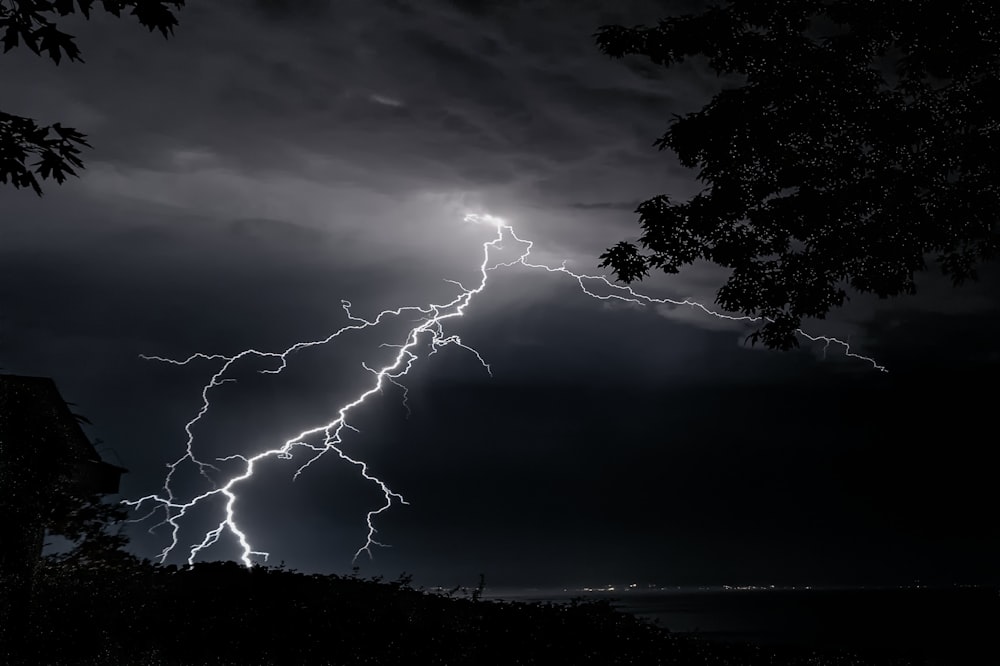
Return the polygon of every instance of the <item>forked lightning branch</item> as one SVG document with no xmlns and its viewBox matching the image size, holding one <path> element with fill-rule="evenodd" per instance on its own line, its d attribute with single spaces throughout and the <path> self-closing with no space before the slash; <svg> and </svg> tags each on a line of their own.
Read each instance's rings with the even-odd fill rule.
<svg viewBox="0 0 1000 666">
<path fill-rule="evenodd" d="M 161 518 L 149 531 L 163 528 L 169 532 L 169 541 L 158 556 L 162 562 L 179 547 L 182 527 L 196 508 L 221 502 L 222 508 L 212 526 L 198 541 L 185 547 L 189 564 L 224 537 L 233 537 L 239 545 L 241 562 L 250 567 L 256 558 L 266 560 L 268 553 L 255 549 L 239 521 L 239 491 L 251 484 L 259 463 L 269 459 L 291 460 L 296 453 L 305 453 L 307 461 L 290 472 L 295 479 L 320 458 L 331 455 L 356 468 L 358 473 L 381 492 L 382 502 L 366 513 L 366 541 L 354 552 L 355 561 L 363 552 L 372 557 L 372 547 L 384 545 L 376 540 L 378 515 L 407 500 L 374 474 L 365 461 L 347 454 L 341 446 L 353 430 L 349 421 L 352 411 L 381 392 L 386 383 L 401 385 L 414 364 L 446 346 L 458 346 L 467 352 L 489 372 L 489 365 L 476 349 L 448 330 L 449 321 L 465 316 L 472 301 L 487 288 L 491 274 L 499 270 L 520 268 L 562 274 L 577 283 L 582 294 L 594 299 L 644 305 L 666 304 L 696 308 L 706 316 L 751 323 L 761 318 L 720 313 L 689 299 L 654 298 L 608 280 L 606 276 L 578 274 L 561 265 L 536 264 L 531 259 L 533 242 L 520 237 L 504 219 L 488 215 L 466 214 L 465 221 L 493 229 L 493 236 L 482 243 L 478 283 L 470 288 L 449 279 L 458 291 L 452 300 L 441 304 L 409 305 L 382 311 L 369 320 L 354 313 L 351 302 L 341 301 L 349 323 L 324 338 L 297 343 L 281 351 L 244 350 L 232 355 L 196 353 L 182 360 L 142 355 L 146 359 L 182 366 L 202 361 L 215 363 L 215 370 L 201 389 L 201 406 L 184 427 L 186 438 L 183 454 L 170 464 L 162 488 L 155 493 L 125 503 L 145 513 L 138 521 Z M 402 317 L 415 318 L 415 323 L 393 347 L 397 351 L 388 363 L 378 368 L 363 365 L 372 374 L 369 383 L 333 412 L 327 422 L 309 425 L 269 448 L 252 455 L 235 454 L 206 461 L 198 455 L 195 433 L 201 421 L 209 415 L 213 390 L 232 379 L 231 375 L 242 363 L 262 359 L 273 362 L 273 367 L 259 371 L 268 374 L 281 373 L 299 350 L 331 344 L 349 332 L 378 327 L 385 321 Z M 824 345 L 824 350 L 838 346 L 845 355 L 884 373 L 886 369 L 871 358 L 854 353 L 848 343 L 833 337 L 808 334 L 800 329 L 796 332 L 807 340 Z M 194 466 L 200 473 L 208 490 L 189 496 L 181 496 L 176 489 L 175 475 L 184 466 Z M 226 478 L 214 462 L 236 462 L 238 472 Z M 501 261 L 501 248 L 510 257 L 510 247 L 521 248 L 516 259 Z"/>
</svg>

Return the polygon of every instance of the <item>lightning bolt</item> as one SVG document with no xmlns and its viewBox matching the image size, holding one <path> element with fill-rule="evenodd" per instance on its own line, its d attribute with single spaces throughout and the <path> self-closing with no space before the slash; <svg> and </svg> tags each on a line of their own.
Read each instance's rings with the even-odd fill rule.
<svg viewBox="0 0 1000 666">
<path fill-rule="evenodd" d="M 366 513 L 367 538 L 354 554 L 354 562 L 363 553 L 372 558 L 372 547 L 386 545 L 376 540 L 375 518 L 396 504 L 407 504 L 406 500 L 370 471 L 368 464 L 347 454 L 341 446 L 347 432 L 356 430 L 348 421 L 350 413 L 390 383 L 403 389 L 403 403 L 409 413 L 406 388 L 401 382 L 419 358 L 423 348 L 427 357 L 450 345 L 468 351 L 490 375 L 490 366 L 476 349 L 465 344 L 458 335 L 446 333 L 446 322 L 463 317 L 472 300 L 486 289 L 491 273 L 499 269 L 517 267 L 562 274 L 576 281 L 582 293 L 593 299 L 643 305 L 668 305 L 692 307 L 711 317 L 738 322 L 760 322 L 762 317 L 736 316 L 711 309 L 691 299 L 655 298 L 635 291 L 632 287 L 613 283 L 606 276 L 579 274 L 568 269 L 565 261 L 555 267 L 530 261 L 534 242 L 518 236 L 512 226 L 500 217 L 469 213 L 464 221 L 495 228 L 495 236 L 483 243 L 478 284 L 471 288 L 449 279 L 459 292 L 447 303 L 386 309 L 370 320 L 355 314 L 349 301 L 340 301 L 349 323 L 322 339 L 296 343 L 280 352 L 248 349 L 232 355 L 195 353 L 181 360 L 141 354 L 141 358 L 184 367 L 201 360 L 218 363 L 217 369 L 201 390 L 201 407 L 184 426 L 186 440 L 184 454 L 171 463 L 160 491 L 125 503 L 137 510 L 150 509 L 134 522 L 146 521 L 162 511 L 163 518 L 148 531 L 169 526 L 170 540 L 158 556 L 162 563 L 179 546 L 182 523 L 192 510 L 214 498 L 221 498 L 225 506 L 217 524 L 187 550 L 189 564 L 227 533 L 238 541 L 243 564 L 251 567 L 255 558 L 268 559 L 269 553 L 254 549 L 236 517 L 237 488 L 252 479 L 257 464 L 267 459 L 290 460 L 298 449 L 307 453 L 308 460 L 294 471 L 293 480 L 321 457 L 332 454 L 358 469 L 362 477 L 380 490 L 383 502 Z M 361 364 L 372 376 L 369 386 L 339 408 L 330 421 L 297 432 L 279 445 L 248 456 L 237 454 L 214 459 L 218 462 L 240 461 L 242 469 L 218 485 L 211 473 L 221 474 L 219 467 L 196 456 L 194 430 L 210 411 L 212 390 L 235 379 L 228 376 L 241 362 L 254 358 L 272 361 L 275 366 L 258 372 L 276 375 L 284 370 L 294 352 L 331 343 L 347 333 L 377 327 L 389 318 L 399 318 L 403 315 L 416 315 L 416 321 L 399 344 L 384 345 L 397 351 L 388 363 L 376 368 Z M 174 489 L 174 476 L 184 464 L 193 465 L 212 488 L 187 499 L 179 498 Z M 811 335 L 800 329 L 796 332 L 809 341 L 823 343 L 824 355 L 831 346 L 839 347 L 846 356 L 866 363 L 884 373 L 888 370 L 871 358 L 853 352 L 849 343 L 830 336 Z M 493 258 L 509 240 L 522 249 L 518 257 L 504 262 Z"/>
</svg>

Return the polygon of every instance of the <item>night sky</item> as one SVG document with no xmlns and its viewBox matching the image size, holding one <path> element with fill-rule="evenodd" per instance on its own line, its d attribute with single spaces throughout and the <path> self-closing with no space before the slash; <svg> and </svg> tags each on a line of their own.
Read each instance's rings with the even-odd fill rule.
<svg viewBox="0 0 1000 666">
<path fill-rule="evenodd" d="M 647 24 L 684 2 L 548 0 L 544 2 L 223 0 L 184 8 L 175 37 L 166 41 L 127 20 L 66 21 L 87 61 L 57 66 L 21 48 L 0 57 L 5 111 L 77 127 L 94 145 L 81 178 L 36 194 L 3 187 L 0 247 L 0 365 L 6 373 L 50 376 L 91 425 L 105 459 L 124 465 L 123 499 L 158 491 L 167 464 L 184 454 L 184 425 L 201 407 L 200 390 L 219 365 L 204 360 L 179 368 L 138 357 L 285 349 L 297 341 L 321 339 L 348 322 L 339 301 L 350 300 L 357 316 L 374 317 L 381 309 L 451 300 L 457 289 L 448 279 L 474 284 L 490 228 L 462 222 L 466 210 L 500 215 L 536 244 L 532 259 L 595 274 L 602 250 L 638 233 L 634 205 L 660 192 L 681 199 L 699 190 L 694 174 L 651 146 L 673 114 L 696 110 L 726 82 L 696 63 L 661 72 L 641 60 L 612 61 L 597 50 L 591 33 L 602 23 Z M 410 417 L 392 384 L 354 413 L 344 447 L 410 502 L 378 517 L 379 540 L 391 546 L 359 559 L 362 575 L 412 573 L 420 584 L 475 585 L 481 571 L 494 586 L 592 585 L 631 581 L 674 585 L 1000 583 L 996 477 L 997 270 L 959 291 L 932 275 L 919 279 L 920 295 L 887 302 L 859 295 L 827 321 L 808 322 L 807 331 L 841 337 L 888 368 L 888 374 L 814 343 L 785 354 L 744 345 L 749 329 L 687 308 L 616 305 L 587 298 L 571 279 L 521 268 L 497 271 L 463 318 L 447 325 L 492 366 L 492 378 L 469 352 L 453 346 L 418 361 L 406 379 Z M 213 408 L 195 430 L 204 459 L 272 447 L 305 428 L 324 423 L 372 381 L 365 367 L 386 361 L 411 319 L 295 354 L 280 376 L 257 373 L 274 363 L 248 362 L 212 393 Z M 380 493 L 350 466 L 329 455 L 291 482 L 296 463 L 270 459 L 240 491 L 238 519 L 255 547 L 301 571 L 345 573 L 365 537 L 364 514 L 379 505 Z M 656 276 L 639 287 L 655 296 L 711 302 L 725 274 L 699 264 L 674 277 Z M 178 563 L 218 518 L 218 505 L 193 519 L 168 562 Z M 154 521 L 130 527 L 134 552 L 152 558 L 170 541 L 166 531 L 144 532 Z M 236 558 L 235 542 L 225 537 L 206 557 Z M 178 487 L 200 487 L 188 468 Z"/>
</svg>

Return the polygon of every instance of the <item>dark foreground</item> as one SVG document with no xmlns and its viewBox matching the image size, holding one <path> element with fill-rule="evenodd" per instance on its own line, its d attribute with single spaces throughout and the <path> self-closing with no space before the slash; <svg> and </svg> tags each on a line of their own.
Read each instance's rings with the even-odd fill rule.
<svg viewBox="0 0 1000 666">
<path fill-rule="evenodd" d="M 245 569 L 233 563 L 211 563 L 183 569 L 146 565 L 125 571 L 88 574 L 51 571 L 38 578 L 28 636 L 22 636 L 6 664 L 145 664 L 158 665 L 232 664 L 249 665 L 280 664 L 598 664 L 751 665 L 942 664 L 913 658 L 812 651 L 804 648 L 757 647 L 745 644 L 717 644 L 672 633 L 614 609 L 608 602 L 575 600 L 566 604 L 484 601 L 477 591 L 464 591 L 448 596 L 412 589 L 405 578 L 392 582 L 333 576 L 307 575 L 276 568 Z"/>
</svg>

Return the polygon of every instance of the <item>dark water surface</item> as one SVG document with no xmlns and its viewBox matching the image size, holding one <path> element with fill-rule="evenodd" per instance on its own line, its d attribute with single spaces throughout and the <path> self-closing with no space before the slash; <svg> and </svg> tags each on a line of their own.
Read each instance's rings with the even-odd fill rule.
<svg viewBox="0 0 1000 666">
<path fill-rule="evenodd" d="M 708 640 L 848 651 L 862 654 L 907 656 L 928 664 L 1000 666 L 1000 593 L 996 588 L 976 587 L 924 588 L 697 590 L 635 590 L 602 592 L 526 591 L 489 595 L 498 598 L 532 601 L 567 601 L 574 597 L 611 600 L 621 610 L 649 619 L 676 633 L 695 633 Z"/>
</svg>

